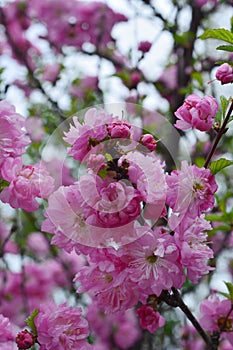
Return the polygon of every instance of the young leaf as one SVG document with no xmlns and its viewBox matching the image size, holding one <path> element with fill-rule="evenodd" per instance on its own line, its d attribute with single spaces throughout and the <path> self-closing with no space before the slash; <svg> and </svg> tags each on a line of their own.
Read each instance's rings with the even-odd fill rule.
<svg viewBox="0 0 233 350">
<path fill-rule="evenodd" d="M 224 116 L 226 115 L 226 111 L 230 101 L 230 99 L 226 99 L 224 96 L 220 96 L 221 105 L 222 109 L 222 115 Z"/>
<path fill-rule="evenodd" d="M 1 181 L 0 179 L 0 192 L 5 188 L 9 186 L 10 184 L 11 183 L 7 181 L 2 179 Z"/>
<path fill-rule="evenodd" d="M 220 50 L 231 52 L 233 52 L 233 46 L 229 45 L 221 45 L 219 46 L 215 49 Z"/>
<path fill-rule="evenodd" d="M 229 282 L 224 282 L 228 290 L 230 297 L 230 298 L 233 302 L 233 285 Z"/>
<path fill-rule="evenodd" d="M 223 158 L 219 158 L 221 159 L 212 162 L 209 167 L 211 170 L 213 174 L 214 175 L 218 173 L 218 172 L 226 167 L 229 167 L 227 166 L 233 165 L 233 161 Z"/>
<path fill-rule="evenodd" d="M 233 44 L 233 32 L 232 34 L 229 30 L 222 28 L 218 29 L 208 29 L 204 31 L 204 32 L 199 38 L 204 40 L 207 39 L 211 38 L 214 39 L 222 40 L 231 44 Z"/>
<path fill-rule="evenodd" d="M 221 295 L 225 296 L 225 297 L 233 302 L 233 285 L 229 282 L 224 282 L 227 288 L 229 293 L 219 292 Z"/>
<path fill-rule="evenodd" d="M 34 309 L 31 314 L 25 321 L 25 322 L 30 329 L 32 330 L 35 335 L 37 335 L 37 331 L 36 326 L 34 322 L 36 316 L 38 315 L 39 311 L 38 309 Z"/>
</svg>

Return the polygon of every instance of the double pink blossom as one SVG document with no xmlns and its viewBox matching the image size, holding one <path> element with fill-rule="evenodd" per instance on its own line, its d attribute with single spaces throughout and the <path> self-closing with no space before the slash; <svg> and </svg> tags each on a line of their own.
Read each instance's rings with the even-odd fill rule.
<svg viewBox="0 0 233 350">
<path fill-rule="evenodd" d="M 38 314 L 35 319 L 35 323 L 38 335 L 38 341 L 40 344 L 40 349 L 43 350 L 65 350 L 63 349 L 71 350 L 75 349 L 80 350 L 88 350 L 92 347 L 87 343 L 87 338 L 89 334 L 88 323 L 82 316 L 82 312 L 81 308 L 77 308 L 69 307 L 64 303 L 57 306 L 51 302 L 40 306 Z"/>
<path fill-rule="evenodd" d="M 212 333 L 215 331 L 222 331 L 222 336 L 226 339 L 233 345 L 233 317 L 232 302 L 228 299 L 221 300 L 217 295 L 211 295 L 205 300 L 201 302 L 200 309 L 200 316 L 199 321 L 202 327 L 206 330 Z"/>
<path fill-rule="evenodd" d="M 218 108 L 218 104 L 215 98 L 207 95 L 203 98 L 202 98 L 195 94 L 192 94 L 187 97 L 181 107 L 179 107 L 175 113 L 175 115 L 178 119 L 175 125 L 178 129 L 186 130 L 192 127 L 197 129 L 201 131 L 209 131 L 211 128 L 214 121 L 214 118 L 217 112 Z"/>
<path fill-rule="evenodd" d="M 27 211 L 31 212 L 37 210 L 39 207 L 39 205 L 35 198 L 47 198 L 51 191 L 52 193 L 54 180 L 48 173 L 44 165 L 38 163 L 34 165 L 22 166 L 22 161 L 19 157 L 17 158 L 8 158 L 4 163 L 2 167 L 2 175 L 4 179 L 10 182 L 9 186 L 3 189 L 3 190 L 0 194 L 0 198 L 4 203 L 8 203 L 14 208 L 21 208 Z"/>
<path fill-rule="evenodd" d="M 139 318 L 140 324 L 142 328 L 147 330 L 151 333 L 153 334 L 157 329 L 164 326 L 165 322 L 165 321 L 164 317 L 159 314 L 159 312 L 154 310 L 151 306 L 147 305 L 142 305 L 141 307 L 137 309 L 136 313 Z"/>
<path fill-rule="evenodd" d="M 15 111 L 15 107 L 7 102 L 8 101 L 2 100 L 4 101 L 0 101 L 0 170 L 1 172 L 1 167 L 4 162 L 9 156 L 14 158 L 22 155 L 25 151 L 25 147 L 30 144 L 30 140 L 26 134 L 25 123 L 26 119 Z"/>
<path fill-rule="evenodd" d="M 167 196 L 166 203 L 174 210 L 169 220 L 169 226 L 173 229 L 184 219 L 188 216 L 194 218 L 201 215 L 206 210 L 213 208 L 215 199 L 214 198 L 214 194 L 217 189 L 217 184 L 212 174 L 210 169 L 200 168 L 195 165 L 188 165 L 188 161 L 182 161 L 180 170 L 173 170 L 170 175 L 168 175 L 166 179 L 169 190 L 167 192 Z"/>
</svg>

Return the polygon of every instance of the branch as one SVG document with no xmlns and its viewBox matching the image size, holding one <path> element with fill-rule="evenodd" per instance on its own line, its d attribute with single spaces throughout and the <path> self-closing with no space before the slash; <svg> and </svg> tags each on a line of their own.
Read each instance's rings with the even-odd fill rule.
<svg viewBox="0 0 233 350">
<path fill-rule="evenodd" d="M 216 149 L 221 138 L 226 131 L 226 127 L 229 120 L 232 112 L 233 112 L 233 100 L 232 98 L 231 104 L 220 130 L 219 130 L 214 142 L 205 162 L 204 167 L 207 168 L 214 153 Z"/>
<path fill-rule="evenodd" d="M 217 349 L 213 343 L 211 338 L 209 337 L 188 307 L 184 302 L 177 289 L 173 288 L 172 289 L 173 294 L 169 294 L 169 292 L 164 290 L 161 294 L 159 298 L 160 300 L 166 302 L 169 306 L 176 307 L 174 308 L 179 307 L 191 322 L 206 344 L 208 350 L 217 350 Z"/>
<path fill-rule="evenodd" d="M 28 71 L 30 75 L 31 80 L 30 85 L 39 89 L 48 100 L 51 104 L 53 108 L 62 120 L 66 120 L 66 116 L 63 113 L 59 107 L 57 102 L 52 99 L 47 93 L 39 80 L 39 79 L 34 76 L 34 73 L 28 62 L 26 55 L 19 48 L 14 41 L 9 32 L 8 27 L 7 20 L 2 7 L 0 7 L 0 17 L 1 21 L 5 28 L 7 38 L 10 45 L 16 57 L 24 64 Z"/>
</svg>

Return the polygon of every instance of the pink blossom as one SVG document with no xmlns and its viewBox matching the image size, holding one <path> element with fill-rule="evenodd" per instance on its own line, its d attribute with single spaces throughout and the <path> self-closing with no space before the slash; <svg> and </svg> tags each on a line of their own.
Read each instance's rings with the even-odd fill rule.
<svg viewBox="0 0 233 350">
<path fill-rule="evenodd" d="M 24 128 L 25 126 L 25 118 L 15 112 L 14 106 L 10 105 L 7 101 L 3 100 L 4 101 L 0 101 L 0 126 L 1 124 L 0 131 L 0 170 L 3 163 L 9 156 L 14 158 L 19 156 L 25 153 L 25 148 L 30 142 L 29 138 L 26 137 L 26 132 Z"/>
<path fill-rule="evenodd" d="M 107 129 L 109 134 L 111 138 L 128 138 L 130 135 L 130 131 L 131 125 L 128 123 L 124 121 L 116 121 L 118 122 L 114 122 L 108 125 Z"/>
<path fill-rule="evenodd" d="M 12 236 L 10 230 L 1 219 L 0 222 L 0 245 L 3 252 L 6 253 L 17 254 L 19 251 L 19 249 L 16 243 L 13 241 Z"/>
<path fill-rule="evenodd" d="M 159 296 L 163 289 L 169 290 L 173 287 L 180 288 L 184 282 L 185 278 L 179 259 L 179 250 L 174 240 L 174 238 L 167 233 L 161 233 L 161 229 L 156 229 L 158 230 L 148 232 L 141 237 L 136 241 L 124 246 L 120 250 L 121 254 L 127 255 L 128 272 L 130 280 L 137 283 L 137 288 L 141 291 L 145 290 L 148 295 L 155 294 Z"/>
<path fill-rule="evenodd" d="M 0 194 L 0 198 L 4 203 L 8 203 L 14 208 L 21 208 L 29 212 L 37 210 L 40 207 L 35 198 L 45 198 L 52 192 L 54 180 L 49 175 L 46 169 L 42 164 L 38 163 L 34 165 L 30 165 L 22 167 L 22 162 L 21 158 L 8 158 L 4 163 L 2 167 L 2 175 L 4 179 L 10 182 L 9 187 L 4 188 Z"/>
<path fill-rule="evenodd" d="M 82 196 L 87 204 L 93 209 L 93 214 L 89 217 L 87 221 L 90 225 L 102 227 L 116 227 L 125 225 L 139 216 L 140 212 L 140 203 L 142 199 L 140 193 L 131 186 L 127 186 L 123 181 L 111 182 L 105 181 L 98 177 L 91 175 L 85 175 L 80 178 L 80 189 Z"/>
<path fill-rule="evenodd" d="M 55 83 L 58 77 L 60 70 L 60 64 L 56 62 L 52 64 L 50 64 L 44 67 L 43 71 L 43 75 L 42 77 L 44 81 L 48 81 L 52 83 Z"/>
<path fill-rule="evenodd" d="M 233 328 L 233 315 L 232 304 L 229 299 L 220 300 L 217 295 L 211 295 L 205 300 L 201 302 L 200 309 L 200 316 L 199 321 L 202 327 L 206 330 L 212 332 L 221 330 L 221 336 L 229 341 L 233 346 L 233 338 L 232 334 Z M 226 320 L 227 314 L 228 315 L 227 322 Z"/>
<path fill-rule="evenodd" d="M 64 303 L 57 306 L 51 302 L 52 303 L 41 305 L 39 309 L 39 312 L 35 319 L 35 323 L 37 330 L 38 336 L 38 340 L 40 344 L 40 349 L 43 350 L 55 350 L 53 349 L 62 350 L 66 349 L 68 350 L 75 349 L 84 350 L 88 350 L 90 346 L 86 340 L 89 334 L 88 325 L 87 321 L 82 317 L 82 312 L 81 308 L 74 308 L 68 306 Z"/>
<path fill-rule="evenodd" d="M 151 42 L 147 41 L 141 41 L 138 45 L 138 50 L 144 52 L 142 53 L 146 53 L 150 51 L 152 44 Z"/>
<path fill-rule="evenodd" d="M 12 349 L 13 347 L 13 342 L 15 339 L 15 335 L 13 327 L 11 324 L 9 319 L 1 314 L 0 315 L 0 349 L 2 346 L 2 344 L 11 343 Z"/>
<path fill-rule="evenodd" d="M 200 278 L 204 275 L 208 274 L 213 268 L 208 265 L 208 260 L 213 257 L 213 251 L 208 245 L 207 239 L 208 237 L 207 233 L 203 230 L 209 230 L 212 228 L 208 221 L 204 220 L 204 215 L 201 215 L 201 217 L 193 218 L 186 216 L 184 220 L 182 220 L 179 226 L 175 228 L 175 240 L 180 249 L 181 255 L 181 263 L 186 270 L 188 277 L 193 283 L 197 283 Z"/>
<path fill-rule="evenodd" d="M 35 343 L 35 338 L 31 333 L 26 330 L 25 330 L 23 331 L 22 331 L 17 334 L 16 341 L 18 348 L 19 349 L 21 350 L 26 349 L 30 349 Z"/>
<path fill-rule="evenodd" d="M 123 312 L 109 313 L 105 313 L 95 300 L 88 306 L 86 317 L 89 323 L 90 329 L 98 339 L 99 339 L 107 345 L 107 349 L 109 349 L 111 345 L 111 341 L 112 337 L 113 337 L 116 344 L 122 349 L 127 349 L 134 345 L 135 341 L 139 339 L 140 333 L 135 314 L 133 308 Z"/>
<path fill-rule="evenodd" d="M 34 254 L 38 254 L 39 256 L 44 257 L 49 253 L 49 243 L 45 236 L 40 232 L 31 232 L 27 239 L 27 248 L 33 252 Z"/>
<path fill-rule="evenodd" d="M 174 210 L 169 220 L 169 224 L 172 230 L 179 224 L 179 222 L 187 216 L 194 218 L 209 209 L 213 208 L 214 204 L 214 194 L 217 189 L 217 185 L 213 175 L 209 169 L 199 168 L 195 165 L 189 166 L 187 161 L 182 161 L 180 170 L 175 170 L 166 178 L 169 190 L 167 192 L 167 204 Z"/>
<path fill-rule="evenodd" d="M 91 92 L 98 91 L 98 77 L 94 76 L 86 76 L 76 84 L 71 86 L 71 87 L 69 90 L 71 94 L 77 98 L 82 99 L 91 91 Z"/>
<path fill-rule="evenodd" d="M 144 134 L 141 138 L 140 142 L 147 148 L 148 148 L 149 151 L 153 152 L 156 148 L 156 142 L 154 138 L 151 134 Z"/>
<path fill-rule="evenodd" d="M 78 289 L 78 293 L 87 292 L 94 298 L 97 297 L 99 306 L 107 313 L 110 313 L 127 310 L 137 304 L 139 296 L 134 283 L 129 280 L 127 270 L 124 269 L 125 264 L 118 259 L 118 266 L 114 265 L 109 256 L 98 263 L 93 263 L 89 266 L 85 266 L 76 274 L 75 281 L 81 283 L 81 285 Z"/>
<path fill-rule="evenodd" d="M 143 154 L 137 151 L 133 151 L 123 156 L 119 159 L 118 164 L 120 167 L 125 161 L 129 164 L 128 166 L 127 173 L 129 180 L 137 189 L 146 205 L 144 209 L 144 217 L 150 219 L 156 220 L 161 214 L 163 210 L 165 203 L 166 196 L 167 186 L 165 179 L 165 175 L 160 160 L 155 156 L 148 154 Z"/>
<path fill-rule="evenodd" d="M 133 220 L 125 214 L 128 209 L 129 216 L 132 205 L 125 209 L 125 211 L 122 220 L 132 220 L 128 224 L 124 225 L 125 233 L 127 234 L 122 234 L 122 226 L 116 227 L 108 227 L 108 218 L 104 220 L 97 211 L 90 206 L 95 204 L 91 202 L 92 198 L 91 194 L 88 190 L 85 192 L 85 186 L 80 192 L 80 183 L 75 183 L 77 184 L 66 187 L 62 186 L 49 197 L 48 202 L 48 207 L 45 214 L 46 218 L 42 225 L 42 230 L 48 232 L 55 234 L 51 242 L 63 248 L 68 252 L 71 252 L 74 248 L 79 255 L 83 245 L 86 247 L 94 247 L 110 245 L 113 240 L 119 244 L 127 243 L 139 235 L 143 234 L 143 229 L 137 229 Z M 101 197 L 97 195 L 99 202 L 96 206 L 101 205 Z M 96 197 L 96 189 L 92 196 L 94 200 Z M 86 193 L 89 194 L 87 198 L 82 197 Z M 114 220 L 114 223 L 110 222 L 110 224 L 117 226 L 117 224 Z M 87 181 L 85 184 L 90 187 Z M 117 217 L 118 213 L 115 214 Z"/>
<path fill-rule="evenodd" d="M 216 77 L 220 82 L 221 80 L 221 84 L 233 83 L 233 67 L 227 63 L 224 63 L 217 69 L 216 73 Z"/>
<path fill-rule="evenodd" d="M 92 108 L 87 111 L 85 115 L 83 125 L 79 122 L 77 117 L 73 117 L 74 126 L 71 126 L 69 131 L 65 135 L 64 140 L 73 146 L 69 149 L 69 154 L 74 157 L 75 160 L 83 161 L 84 157 L 91 151 L 91 149 L 103 141 L 108 134 L 107 127 L 106 125 L 110 123 L 115 122 L 118 118 L 114 117 L 110 114 L 109 114 L 104 110 L 99 110 Z"/>
<path fill-rule="evenodd" d="M 159 314 L 159 312 L 155 311 L 154 310 L 151 306 L 146 305 L 142 305 L 136 312 L 140 319 L 140 324 L 142 328 L 147 330 L 151 333 L 153 334 L 157 329 L 164 326 L 165 322 L 165 321 L 164 317 Z"/>
<path fill-rule="evenodd" d="M 204 6 L 205 4 L 209 2 L 213 2 L 215 6 L 217 5 L 218 1 L 219 0 L 195 0 L 196 5 L 200 7 Z"/>
<path fill-rule="evenodd" d="M 88 171 L 91 175 L 92 173 L 96 174 L 102 169 L 106 166 L 106 159 L 104 155 L 100 154 L 90 154 L 88 158 L 88 162 L 87 163 L 88 167 Z"/>
<path fill-rule="evenodd" d="M 30 136 L 31 140 L 35 142 L 41 142 L 43 139 L 45 135 L 45 130 L 44 130 L 41 118 L 37 117 L 30 117 L 25 120 L 25 126 L 27 131 Z"/>
<path fill-rule="evenodd" d="M 216 114 L 218 109 L 218 104 L 215 98 L 211 96 L 206 95 L 202 100 L 197 94 L 192 94 L 187 97 L 181 107 L 179 107 L 175 113 L 175 116 L 179 119 L 175 125 L 178 129 L 185 130 L 189 129 L 189 128 L 193 127 L 201 131 L 209 131 L 211 128 Z"/>
<path fill-rule="evenodd" d="M 182 327 L 181 332 L 182 330 L 181 339 L 181 343 L 182 349 L 191 350 L 203 350 L 203 340 L 199 337 L 197 332 L 195 328 L 192 326 L 188 324 L 188 325 Z"/>
<path fill-rule="evenodd" d="M 114 24 L 127 20 L 125 16 L 119 13 L 114 12 L 112 9 L 102 2 L 86 2 L 69 0 L 65 2 L 59 2 L 50 0 L 46 0 L 42 3 L 35 0 L 29 2 L 28 11 L 28 16 L 41 21 L 47 28 L 47 38 L 57 50 L 61 50 L 62 46 L 66 45 L 76 47 L 80 49 L 84 43 L 90 43 L 100 48 L 104 48 L 113 41 L 111 34 Z M 57 14 L 59 14 L 59 23 L 57 20 Z"/>
</svg>

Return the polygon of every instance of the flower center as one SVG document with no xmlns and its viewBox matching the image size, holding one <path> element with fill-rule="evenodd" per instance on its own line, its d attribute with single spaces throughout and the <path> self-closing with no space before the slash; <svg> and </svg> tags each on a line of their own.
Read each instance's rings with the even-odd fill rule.
<svg viewBox="0 0 233 350">
<path fill-rule="evenodd" d="M 157 261 L 158 257 L 159 256 L 157 256 L 153 254 L 153 255 L 146 257 L 147 262 L 150 262 L 148 263 L 153 264 Z"/>
<path fill-rule="evenodd" d="M 228 332 L 232 331 L 232 320 L 228 318 L 227 321 L 225 316 L 223 316 L 219 318 L 218 321 L 218 325 L 221 330 L 222 328 L 222 331 Z"/>
</svg>

